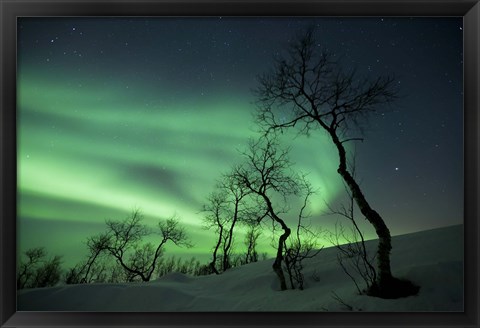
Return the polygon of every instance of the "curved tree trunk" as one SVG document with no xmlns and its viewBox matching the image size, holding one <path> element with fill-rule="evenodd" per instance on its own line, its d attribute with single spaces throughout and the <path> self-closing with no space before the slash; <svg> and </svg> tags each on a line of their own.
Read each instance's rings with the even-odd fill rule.
<svg viewBox="0 0 480 328">
<path fill-rule="evenodd" d="M 272 266 L 273 269 L 277 275 L 280 281 L 281 289 L 282 291 L 287 289 L 286 280 L 283 271 L 282 267 L 283 255 L 283 247 L 287 238 L 288 238 L 291 232 L 291 230 L 283 224 L 282 227 L 284 229 L 284 233 L 279 237 L 279 241 L 275 260 Z"/>
<path fill-rule="evenodd" d="M 213 253 L 213 257 L 212 260 L 209 265 L 210 269 L 216 274 L 219 274 L 218 270 L 216 268 L 217 253 L 219 248 L 220 247 L 223 235 L 223 225 L 219 224 L 220 227 L 219 236 L 217 243 L 215 246 Z"/>
<path fill-rule="evenodd" d="M 356 202 L 361 212 L 374 227 L 379 240 L 377 253 L 379 277 L 378 283 L 380 288 L 392 278 L 390 266 L 391 237 L 390 232 L 384 221 L 378 213 L 370 207 L 358 185 L 351 175 L 347 170 L 341 170 L 339 167 L 338 171 L 349 187 Z"/>
<path fill-rule="evenodd" d="M 95 252 L 94 256 L 89 258 L 86 265 L 87 267 L 86 271 L 84 275 L 81 279 L 80 282 L 83 283 L 88 283 L 88 276 L 93 265 L 96 260 L 96 259 L 100 253 L 100 251 L 96 251 L 98 252 Z"/>
<path fill-rule="evenodd" d="M 228 232 L 228 238 L 226 243 L 224 246 L 223 268 L 224 271 L 230 268 L 231 264 L 230 265 L 229 252 L 232 245 L 234 227 L 238 219 L 238 213 L 239 201 L 237 200 L 235 201 L 235 205 L 232 223 Z"/>
<path fill-rule="evenodd" d="M 268 211 L 270 215 L 273 220 L 280 224 L 284 232 L 279 238 L 276 256 L 275 260 L 272 266 L 273 270 L 277 275 L 280 281 L 281 289 L 282 291 L 287 289 L 286 281 L 284 273 L 282 268 L 283 254 L 283 248 L 287 239 L 291 233 L 291 230 L 281 218 L 277 216 L 274 210 L 271 202 L 269 198 L 264 193 L 260 193 L 264 199 L 267 205 Z"/>
<path fill-rule="evenodd" d="M 378 274 L 378 287 L 381 289 L 389 283 L 392 279 L 390 264 L 391 238 L 390 232 L 384 221 L 378 213 L 370 207 L 358 184 L 348 170 L 346 164 L 346 152 L 341 141 L 338 138 L 335 132 L 329 131 L 333 141 L 338 150 L 340 163 L 337 171 L 341 176 L 349 188 L 355 201 L 361 212 L 365 217 L 373 226 L 379 239 L 377 252 Z"/>
</svg>

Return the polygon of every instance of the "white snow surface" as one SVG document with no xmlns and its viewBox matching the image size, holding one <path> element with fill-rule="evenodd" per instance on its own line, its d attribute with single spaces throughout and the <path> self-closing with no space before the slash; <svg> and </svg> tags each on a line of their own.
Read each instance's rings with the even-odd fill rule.
<svg viewBox="0 0 480 328">
<path fill-rule="evenodd" d="M 304 273 L 306 282 L 305 289 L 280 291 L 278 280 L 272 269 L 273 260 L 266 260 L 231 269 L 219 275 L 197 276 L 190 276 L 179 273 L 173 273 L 147 283 L 132 283 L 68 285 L 45 288 L 27 289 L 18 292 L 18 311 L 138 311 L 142 312 L 161 311 L 184 311 L 188 312 L 211 311 L 361 311 L 385 312 L 440 311 L 463 311 L 463 224 L 409 234 L 392 238 L 393 249 L 391 256 L 392 273 L 395 277 L 408 279 L 421 287 L 418 295 L 397 299 L 382 299 L 359 294 L 350 278 L 343 272 L 336 259 L 337 250 L 333 248 L 325 248 L 314 258 L 305 261 Z M 349 308 L 334 299 L 332 291 L 352 308 Z M 377 241 L 367 241 L 368 248 L 375 250 Z"/>
</svg>

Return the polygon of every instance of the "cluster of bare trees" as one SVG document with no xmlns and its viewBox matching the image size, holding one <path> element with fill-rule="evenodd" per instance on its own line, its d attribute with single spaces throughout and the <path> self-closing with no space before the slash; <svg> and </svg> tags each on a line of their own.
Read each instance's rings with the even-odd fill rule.
<svg viewBox="0 0 480 328">
<path fill-rule="evenodd" d="M 390 231 L 380 214 L 372 208 L 354 175 L 354 167 L 347 165 L 350 156 L 345 145 L 350 142 L 363 141 L 363 128 L 369 117 L 379 108 L 397 99 L 394 77 L 360 78 L 355 70 L 345 71 L 335 56 L 319 47 L 312 27 L 291 43 L 283 56 L 276 59 L 272 70 L 260 76 L 255 94 L 258 106 L 256 118 L 262 137 L 257 140 L 251 140 L 242 155 L 243 161 L 221 177 L 203 208 L 205 226 L 215 232 L 216 237 L 211 260 L 205 271 L 220 274 L 233 266 L 235 240 L 240 228 L 248 231 L 245 237 L 246 252 L 241 263 L 258 261 L 257 243 L 264 226 L 270 226 L 275 239 L 276 253 L 272 267 L 279 280 L 281 290 L 287 290 L 287 281 L 291 288 L 304 289 L 303 260 L 316 255 L 321 247 L 317 244 L 318 234 L 305 223 L 307 205 L 314 193 L 306 175 L 294 173 L 287 149 L 280 148 L 278 133 L 296 128 L 298 133 L 310 136 L 317 130 L 325 133 L 338 152 L 338 173 L 344 181 L 350 200 L 349 205 L 332 211 L 347 219 L 351 226 L 349 232 L 339 225 L 334 242 L 339 250 L 339 263 L 347 274 L 352 277 L 359 292 L 386 298 L 404 296 L 415 294 L 419 289 L 410 282 L 398 279 L 392 275 L 390 266 L 391 238 Z M 141 223 L 141 214 L 136 210 L 125 221 L 107 221 L 107 232 L 88 238 L 89 257 L 70 271 L 70 281 L 89 282 L 96 280 L 96 274 L 101 271 L 103 258 L 114 262 L 114 273 L 123 275 L 126 281 L 149 281 L 156 269 L 167 241 L 179 246 L 190 246 L 186 233 L 175 218 L 159 222 L 157 232 L 159 236 L 157 244 L 141 243 L 142 239 L 153 232 Z M 377 248 L 372 257 L 366 250 L 363 235 L 354 218 L 354 206 L 374 228 L 379 240 Z M 28 265 L 20 268 L 19 285 L 28 286 Z M 34 252 L 27 255 L 29 263 L 37 263 L 43 254 Z M 363 291 L 351 274 L 353 269 L 364 281 L 366 287 Z M 296 215 L 291 207 L 292 199 L 301 204 Z M 293 230 L 285 218 L 293 216 L 297 218 Z M 338 240 L 339 236 L 351 243 L 344 245 Z M 46 262 L 54 267 L 57 261 Z"/>
<path fill-rule="evenodd" d="M 340 252 L 339 262 L 346 273 L 350 275 L 344 260 L 355 258 L 354 268 L 366 282 L 365 292 L 371 295 L 388 298 L 415 294 L 419 289 L 410 282 L 398 279 L 392 276 L 390 265 L 391 239 L 390 231 L 380 214 L 371 207 L 347 163 L 350 155 L 345 147 L 346 143 L 363 140 L 363 126 L 378 108 L 395 100 L 397 96 L 393 77 L 360 78 L 355 70 L 345 70 L 335 56 L 318 46 L 312 27 L 290 43 L 283 56 L 276 58 L 272 69 L 259 77 L 259 86 L 254 90 L 257 101 L 257 111 L 256 120 L 263 136 L 260 140 L 250 142 L 247 151 L 242 153 L 245 162 L 237 166 L 221 180 L 234 187 L 233 200 L 227 207 L 234 208 L 233 212 L 225 214 L 216 197 L 210 198 L 208 222 L 217 228 L 219 238 L 211 265 L 213 271 L 219 273 L 215 266 L 217 253 L 221 248 L 224 259 L 228 257 L 233 229 L 239 220 L 262 222 L 267 219 L 273 222 L 273 228 L 282 230 L 278 240 L 273 268 L 279 279 L 282 291 L 287 288 L 283 267 L 289 272 L 292 289 L 294 285 L 294 277 L 299 288 L 303 288 L 302 268 L 301 259 L 307 257 L 313 246 L 303 244 L 298 232 L 302 229 L 303 206 L 298 216 L 297 237 L 286 246 L 292 231 L 286 223 L 284 216 L 289 210 L 286 199 L 291 196 L 303 197 L 306 205 L 313 192 L 305 178 L 292 173 L 286 150 L 279 150 L 276 135 L 285 130 L 296 128 L 298 133 L 310 136 L 317 130 L 324 131 L 338 152 L 338 172 L 345 184 L 351 200 L 350 207 L 336 212 L 347 219 L 352 224 L 350 246 L 340 246 L 339 236 L 347 237 L 345 230 L 337 231 L 337 245 Z M 377 249 L 373 257 L 378 261 L 374 267 L 365 249 L 363 236 L 353 217 L 354 204 L 374 228 L 379 240 Z M 237 204 L 250 204 L 249 209 L 244 205 L 241 210 Z M 227 270 L 228 266 L 222 265 L 220 270 Z M 360 290 L 355 279 L 355 286 Z"/>
<path fill-rule="evenodd" d="M 165 245 L 170 242 L 180 247 L 191 247 L 185 228 L 181 226 L 177 217 L 173 217 L 166 220 L 159 221 L 155 230 L 142 223 L 143 217 L 137 208 L 128 217 L 121 221 L 107 220 L 105 232 L 89 238 L 86 243 L 89 251 L 87 258 L 68 271 L 66 281 L 70 283 L 88 283 L 102 281 L 150 281 L 161 263 L 160 259 L 164 252 Z M 156 235 L 157 244 L 142 241 L 149 235 Z"/>
<path fill-rule="evenodd" d="M 48 257 L 46 250 L 42 247 L 30 249 L 24 252 L 24 258 L 20 263 L 17 270 L 17 289 L 28 288 L 32 288 L 53 286 L 61 280 L 61 271 L 60 267 L 61 263 L 61 256 Z"/>
<path fill-rule="evenodd" d="M 115 282 L 150 281 L 153 277 L 157 277 L 174 271 L 199 275 L 208 273 L 205 267 L 193 258 L 189 261 L 176 260 L 173 256 L 166 260 L 163 256 L 166 243 L 171 243 L 180 247 L 192 247 L 184 227 L 180 225 L 178 218 L 174 216 L 168 219 L 159 221 L 155 230 L 142 223 L 143 215 L 136 209 L 123 220 L 106 220 L 106 231 L 88 238 L 86 242 L 88 253 L 86 259 L 69 269 L 63 274 L 60 265 L 61 256 L 48 257 L 44 248 L 34 248 L 27 250 L 19 262 L 17 284 L 17 289 L 52 286 L 62 281 L 68 284 L 107 282 Z M 148 236 L 152 236 L 157 240 L 155 244 L 143 240 Z"/>
<path fill-rule="evenodd" d="M 246 257 L 247 261 L 254 260 L 256 256 L 256 251 L 255 247 L 258 236 L 255 231 L 255 209 L 245 201 L 249 194 L 248 191 L 244 186 L 237 183 L 232 173 L 224 175 L 221 180 L 217 183 L 215 191 L 211 193 L 208 199 L 208 203 L 202 208 L 205 214 L 204 221 L 206 228 L 212 228 L 215 230 L 217 237 L 213 252 L 212 260 L 209 265 L 211 271 L 217 274 L 227 270 L 232 266 L 232 255 L 234 243 L 234 232 L 236 227 L 240 225 L 247 225 L 251 227 L 247 256 Z"/>
<path fill-rule="evenodd" d="M 235 228 L 240 225 L 248 226 L 248 231 L 245 238 L 247 249 L 245 258 L 247 263 L 258 260 L 256 244 L 261 231 L 261 225 L 270 223 L 274 233 L 280 231 L 276 245 L 276 255 L 273 265 L 273 269 L 279 279 L 281 291 L 287 289 L 287 280 L 285 276 L 285 270 L 288 274 L 291 288 L 303 288 L 302 260 L 307 257 L 312 256 L 311 252 L 316 244 L 312 242 L 302 244 L 300 235 L 309 230 L 302 222 L 309 197 L 313 194 L 313 190 L 304 177 L 295 173 L 288 155 L 288 149 L 281 149 L 277 138 L 273 134 L 257 140 L 250 140 L 246 150 L 242 152 L 243 162 L 233 167 L 229 173 L 223 175 L 217 186 L 216 190 L 208 199 L 208 203 L 203 207 L 206 213 L 205 220 L 209 227 L 214 227 L 218 238 L 213 251 L 213 256 L 210 266 L 212 272 L 219 273 L 229 269 L 229 260 Z M 292 232 L 286 221 L 285 217 L 291 210 L 289 203 L 292 197 L 297 197 L 303 199 L 303 205 L 298 212 L 298 222 L 295 234 L 296 240 L 291 242 L 287 241 Z M 224 260 L 219 263 L 218 256 Z"/>
<path fill-rule="evenodd" d="M 120 283 L 129 281 L 129 277 L 122 268 L 114 260 L 107 257 L 103 257 L 98 259 L 89 266 L 88 273 L 82 272 L 82 268 L 85 268 L 86 261 L 68 269 L 66 271 L 61 268 L 61 257 L 57 255 L 49 258 L 47 253 L 44 248 L 31 248 L 24 252 L 20 261 L 17 283 L 17 289 L 45 287 L 54 286 L 58 284 L 104 283 Z M 181 273 L 196 276 L 209 274 L 208 266 L 202 263 L 194 257 L 188 259 L 180 257 L 163 255 L 158 260 L 153 278 L 165 276 L 170 273 Z M 37 254 L 43 254 L 37 261 Z"/>
</svg>

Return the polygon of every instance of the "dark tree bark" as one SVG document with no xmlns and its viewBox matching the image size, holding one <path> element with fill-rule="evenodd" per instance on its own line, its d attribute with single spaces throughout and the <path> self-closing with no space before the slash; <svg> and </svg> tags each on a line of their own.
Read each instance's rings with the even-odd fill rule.
<svg viewBox="0 0 480 328">
<path fill-rule="evenodd" d="M 249 229 L 245 238 L 245 245 L 247 246 L 247 250 L 245 256 L 245 264 L 246 264 L 258 261 L 258 254 L 256 249 L 258 237 L 260 236 L 259 226 L 259 222 L 250 222 L 249 224 L 248 222 Z"/>
<path fill-rule="evenodd" d="M 339 159 L 340 163 L 337 171 L 341 176 L 347 185 L 360 211 L 373 226 L 379 239 L 377 252 L 378 270 L 378 285 L 381 287 L 386 285 L 391 281 L 392 277 L 390 265 L 391 237 L 390 232 L 384 221 L 376 211 L 372 209 L 354 178 L 347 168 L 346 159 L 346 151 L 336 135 L 337 134 L 329 132 L 333 142 L 337 148 L 339 155 Z"/>
<path fill-rule="evenodd" d="M 306 176 L 302 176 L 301 181 L 304 196 L 303 203 L 299 211 L 296 228 L 289 244 L 285 243 L 285 254 L 284 259 L 287 272 L 289 276 L 290 284 L 294 290 L 297 286 L 300 290 L 304 290 L 305 281 L 303 273 L 303 261 L 317 256 L 324 247 L 319 247 L 318 241 L 320 230 L 315 229 L 311 229 L 310 224 L 304 222 L 305 216 L 305 211 L 309 202 L 310 196 L 314 194 L 312 187 L 306 180 Z"/>
<path fill-rule="evenodd" d="M 43 262 L 46 255 L 46 251 L 42 246 L 37 248 L 33 248 L 29 249 L 24 253 L 27 258 L 27 262 L 20 261 L 17 275 L 17 289 L 23 289 L 31 280 L 35 272 L 35 269 L 39 263 Z"/>
<path fill-rule="evenodd" d="M 252 215 L 251 210 L 245 203 L 244 200 L 249 194 L 248 190 L 235 182 L 232 173 L 224 174 L 216 186 L 216 191 L 211 194 L 208 199 L 208 204 L 203 206 L 203 210 L 206 214 L 204 220 L 207 228 L 215 228 L 218 238 L 214 248 L 212 261 L 209 266 L 215 274 L 225 271 L 231 267 L 230 258 L 230 253 L 232 249 L 234 232 L 237 224 L 249 222 L 248 221 Z M 221 263 L 220 272 L 216 267 L 218 252 L 220 248 L 223 253 Z"/>
<path fill-rule="evenodd" d="M 272 199 L 274 195 L 282 197 L 285 202 L 287 196 L 297 194 L 301 192 L 300 187 L 294 176 L 293 172 L 290 171 L 291 163 L 288 158 L 288 150 L 279 151 L 277 147 L 279 143 L 271 136 L 255 142 L 251 141 L 248 150 L 242 154 L 246 159 L 245 165 L 237 166 L 234 170 L 233 175 L 237 183 L 250 191 L 252 197 L 256 198 L 255 203 L 261 204 L 259 212 L 257 216 L 259 222 L 268 217 L 280 226 L 283 232 L 279 237 L 275 260 L 272 267 L 279 280 L 281 290 L 286 290 L 287 286 L 282 266 L 284 258 L 284 246 L 287 239 L 292 232 L 280 215 L 286 212 L 285 204 L 281 205 L 274 205 Z"/>
<path fill-rule="evenodd" d="M 287 227 L 288 228 L 284 229 L 284 233 L 279 237 L 278 246 L 276 257 L 273 265 L 272 266 L 273 270 L 274 270 L 278 277 L 280 282 L 281 290 L 286 290 L 287 288 L 285 276 L 282 267 L 283 255 L 284 249 L 283 251 L 283 246 L 285 243 L 291 232 L 291 230 Z"/>
<path fill-rule="evenodd" d="M 237 195 L 235 195 L 234 204 L 233 216 L 231 225 L 227 235 L 227 238 L 224 244 L 224 249 L 223 266 L 224 270 L 226 270 L 231 267 L 229 256 L 232 245 L 234 228 L 239 218 L 239 204 L 241 201 L 243 197 L 237 197 Z"/>
<path fill-rule="evenodd" d="M 337 171 L 350 190 L 361 212 L 374 228 L 379 239 L 377 254 L 378 266 L 378 287 L 379 291 L 389 289 L 393 279 L 390 267 L 391 235 L 389 229 L 382 218 L 370 205 L 347 166 L 347 157 L 344 143 L 356 140 L 364 140 L 360 136 L 363 126 L 370 116 L 380 105 L 384 105 L 394 100 L 396 96 L 393 77 L 380 77 L 373 79 L 360 79 L 354 71 L 345 72 L 333 55 L 320 49 L 314 37 L 313 27 L 293 42 L 284 58 L 276 61 L 273 71 L 259 77 L 259 87 L 255 90 L 258 105 L 257 120 L 265 135 L 273 132 L 295 127 L 302 133 L 309 135 L 314 129 L 322 129 L 327 132 L 331 140 L 337 149 L 339 157 L 339 166 Z M 285 109 L 288 105 L 289 113 L 285 116 Z"/>
<path fill-rule="evenodd" d="M 212 256 L 212 260 L 209 265 L 210 269 L 216 274 L 219 274 L 219 272 L 216 268 L 217 254 L 222 241 L 223 233 L 223 225 L 220 225 L 219 227 L 218 238 L 217 242 L 215 245 Z"/>
<path fill-rule="evenodd" d="M 158 223 L 161 238 L 156 248 L 151 244 L 145 244 L 141 245 L 142 238 L 152 233 L 145 225 L 141 224 L 142 216 L 139 210 L 133 210 L 131 216 L 122 221 L 106 221 L 107 226 L 107 230 L 106 234 L 107 242 L 103 244 L 107 253 L 112 256 L 132 280 L 138 277 L 145 282 L 150 280 L 157 266 L 157 262 L 163 251 L 163 247 L 167 242 L 171 242 L 178 246 L 182 246 L 191 247 L 185 229 L 179 225 L 178 218 L 174 217 Z"/>
<path fill-rule="evenodd" d="M 284 257 L 284 246 L 288 237 L 289 237 L 291 233 L 291 229 L 286 225 L 285 221 L 278 216 L 273 208 L 270 198 L 263 192 L 260 191 L 258 194 L 264 199 L 267 206 L 268 212 L 270 217 L 282 227 L 283 233 L 279 238 L 278 243 L 276 257 L 272 267 L 279 279 L 280 283 L 281 290 L 286 290 L 287 286 L 285 276 L 282 268 L 282 264 Z"/>
<path fill-rule="evenodd" d="M 340 215 L 350 221 L 351 225 L 349 232 L 345 232 L 342 223 L 339 228 L 335 224 L 335 232 L 331 240 L 339 252 L 337 256 L 338 261 L 344 272 L 351 278 L 360 294 L 364 293 L 374 288 L 377 283 L 377 272 L 372 262 L 373 258 L 369 256 L 365 242 L 363 233 L 357 223 L 355 217 L 354 205 L 356 202 L 351 192 L 349 187 L 345 185 L 346 192 L 348 196 L 348 206 L 342 204 L 340 209 L 335 209 L 329 205 L 328 206 L 332 214 Z M 352 269 L 360 275 L 366 285 L 366 289 L 361 289 L 355 277 L 351 274 L 350 269 Z M 352 176 L 355 177 L 355 161 L 351 166 Z M 352 264 L 349 268 L 343 260 L 346 260 Z M 348 243 L 344 244 L 345 240 Z"/>
<path fill-rule="evenodd" d="M 225 194 L 214 192 L 209 195 L 208 200 L 208 204 L 204 205 L 202 211 L 207 213 L 203 221 L 206 223 L 206 228 L 215 228 L 218 235 L 218 238 L 212 252 L 212 260 L 208 266 L 211 272 L 218 274 L 220 273 L 216 266 L 217 264 L 218 252 L 224 240 L 224 218 L 223 214 L 226 201 Z"/>
<path fill-rule="evenodd" d="M 80 268 L 80 272 L 82 276 L 79 283 L 88 283 L 89 281 L 90 273 L 93 267 L 96 263 L 101 254 L 105 252 L 110 242 L 108 234 L 104 233 L 93 237 L 88 238 L 87 243 L 88 248 L 90 252 L 90 254 L 84 266 Z"/>
</svg>

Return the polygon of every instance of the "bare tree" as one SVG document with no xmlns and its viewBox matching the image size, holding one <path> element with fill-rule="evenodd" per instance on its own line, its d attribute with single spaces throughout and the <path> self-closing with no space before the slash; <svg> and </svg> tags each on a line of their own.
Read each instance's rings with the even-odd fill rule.
<svg viewBox="0 0 480 328">
<path fill-rule="evenodd" d="M 47 258 L 47 253 L 43 247 L 38 247 L 29 249 L 24 254 L 27 258 L 26 262 L 20 259 L 17 274 L 17 289 L 42 287 L 53 286 L 60 281 L 61 275 L 61 256 L 56 255 L 50 258 Z"/>
<path fill-rule="evenodd" d="M 87 282 L 87 280 L 91 271 L 92 267 L 96 261 L 99 256 L 106 250 L 110 242 L 111 242 L 108 234 L 101 234 L 94 237 L 88 238 L 87 242 L 87 246 L 90 252 L 90 254 L 85 267 L 84 277 L 82 278 L 82 282 Z"/>
<path fill-rule="evenodd" d="M 332 214 L 337 214 L 348 220 L 351 224 L 350 229 L 345 229 L 344 225 L 337 222 L 335 226 L 335 230 L 330 239 L 333 244 L 339 251 L 337 259 L 342 269 L 350 278 L 354 283 L 359 294 L 370 291 L 375 288 L 377 281 L 376 277 L 377 275 L 375 267 L 372 265 L 375 255 L 371 256 L 368 252 L 365 242 L 364 235 L 357 223 L 354 214 L 354 201 L 352 195 L 347 191 L 349 198 L 349 202 L 348 207 L 343 204 L 339 209 L 334 209 L 329 206 Z M 360 288 L 355 273 L 362 279 L 366 287 L 365 289 Z"/>
<path fill-rule="evenodd" d="M 285 243 L 285 267 L 290 279 L 290 283 L 293 289 L 295 289 L 297 285 L 300 290 L 304 290 L 304 278 L 303 271 L 304 265 L 303 261 L 314 257 L 319 254 L 323 247 L 319 247 L 318 240 L 320 232 L 312 229 L 310 225 L 305 223 L 305 211 L 310 197 L 314 192 L 310 184 L 306 181 L 305 177 L 302 177 L 302 184 L 304 187 L 304 200 L 298 215 L 297 223 L 295 233 L 291 239 L 289 244 Z"/>
<path fill-rule="evenodd" d="M 84 260 L 67 270 L 65 277 L 65 283 L 70 284 L 92 283 L 107 282 L 120 282 L 125 281 L 124 277 L 123 270 L 115 260 L 111 257 L 107 251 L 108 246 L 111 242 L 108 233 L 102 233 L 88 238 L 86 242 L 89 252 L 88 256 Z"/>
<path fill-rule="evenodd" d="M 327 206 L 331 214 L 337 215 L 345 219 L 350 223 L 350 227 L 346 229 L 345 226 L 337 221 L 335 225 L 335 231 L 330 235 L 330 240 L 334 246 L 338 249 L 337 260 L 342 269 L 350 278 L 354 283 L 359 294 L 368 293 L 376 289 L 377 279 L 377 273 L 373 264 L 376 254 L 371 256 L 367 250 L 364 235 L 355 218 L 355 203 L 354 198 L 348 187 L 345 184 L 345 189 L 348 201 L 347 206 L 344 202 L 336 209 L 329 204 Z M 355 179 L 356 173 L 356 154 L 354 151 L 349 166 L 351 174 Z M 365 283 L 366 288 L 361 290 L 355 274 L 360 276 L 361 280 Z"/>
<path fill-rule="evenodd" d="M 38 247 L 36 248 L 28 249 L 25 253 L 27 260 L 26 262 L 21 260 L 19 262 L 17 273 L 17 288 L 20 289 L 24 288 L 31 280 L 33 276 L 35 271 L 35 267 L 40 263 L 41 263 L 46 255 L 46 250 L 42 247 Z"/>
<path fill-rule="evenodd" d="M 105 280 L 106 276 L 105 271 L 108 269 L 104 263 L 99 263 L 100 256 L 105 255 L 109 244 L 111 243 L 110 236 L 106 233 L 102 233 L 88 238 L 86 244 L 89 250 L 89 254 L 86 260 L 72 268 L 67 272 L 66 281 L 68 283 L 86 283 L 99 282 Z"/>
<path fill-rule="evenodd" d="M 221 192 L 215 192 L 210 194 L 208 198 L 208 204 L 203 206 L 203 211 L 207 213 L 204 218 L 205 226 L 206 229 L 214 228 L 217 236 L 218 236 L 213 250 L 212 256 L 212 260 L 209 264 L 209 268 L 213 273 L 218 274 L 220 273 L 217 268 L 218 254 L 219 249 L 220 249 L 225 237 L 225 224 L 226 216 L 224 215 L 226 203 L 226 194 Z"/>
<path fill-rule="evenodd" d="M 245 238 L 244 242 L 247 249 L 245 255 L 244 264 L 252 263 L 253 262 L 257 262 L 259 258 L 259 255 L 257 251 L 257 241 L 261 234 L 260 225 L 256 222 L 252 222 L 248 225 L 248 229 Z"/>
<path fill-rule="evenodd" d="M 160 239 L 156 246 L 151 243 L 142 243 L 143 238 L 153 233 L 153 231 L 145 225 L 141 223 L 143 217 L 138 209 L 135 209 L 130 216 L 122 221 L 106 220 L 107 230 L 105 233 L 89 238 L 87 242 L 90 252 L 88 259 L 79 270 L 82 276 L 80 282 L 91 282 L 90 272 L 97 264 L 100 254 L 105 253 L 114 258 L 118 265 L 123 269 L 126 281 L 132 281 L 139 279 L 142 281 L 149 281 L 156 269 L 158 260 L 163 253 L 164 246 L 167 242 L 171 242 L 178 246 L 182 246 L 191 247 L 184 227 L 180 226 L 178 218 L 174 217 L 158 223 L 158 227 Z M 118 276 L 118 272 L 112 272 L 112 278 Z M 74 270 L 70 274 L 73 277 Z"/>
<path fill-rule="evenodd" d="M 395 292 L 398 287 L 398 280 L 392 277 L 390 264 L 391 240 L 390 231 L 381 216 L 370 206 L 359 185 L 347 167 L 347 154 L 344 143 L 355 140 L 362 140 L 362 130 L 369 117 L 378 107 L 394 100 L 397 96 L 394 86 L 395 79 L 389 76 L 372 79 L 359 77 L 354 70 L 347 72 L 331 54 L 319 48 L 314 36 L 314 28 L 309 28 L 306 33 L 291 44 L 286 54 L 282 59 L 276 60 L 273 70 L 259 77 L 259 86 L 255 91 L 258 103 L 257 120 L 265 134 L 294 127 L 300 128 L 299 133 L 310 134 L 312 130 L 320 129 L 325 131 L 338 151 L 339 161 L 338 172 L 350 190 L 361 212 L 373 226 L 379 239 L 377 252 L 378 282 L 377 296 L 383 297 Z"/>
<path fill-rule="evenodd" d="M 247 151 L 243 152 L 246 162 L 242 165 L 236 166 L 233 173 L 236 183 L 248 189 L 253 202 L 259 204 L 257 217 L 259 222 L 268 217 L 277 225 L 280 226 L 283 232 L 279 237 L 276 249 L 276 256 L 272 266 L 279 279 L 281 290 L 286 290 L 287 286 L 282 265 L 284 259 L 285 243 L 291 233 L 291 229 L 287 225 L 282 215 L 288 212 L 287 199 L 288 195 L 297 195 L 301 193 L 301 187 L 291 169 L 292 164 L 288 157 L 288 150 L 279 150 L 277 139 L 270 136 L 256 141 L 250 140 Z M 276 201 L 279 197 L 281 201 Z"/>
<path fill-rule="evenodd" d="M 216 189 L 208 198 L 208 203 L 204 205 L 203 210 L 206 214 L 204 221 L 207 229 L 214 228 L 218 236 L 213 252 L 213 257 L 210 266 L 212 272 L 220 273 L 216 266 L 217 260 L 220 259 L 220 272 L 228 270 L 232 265 L 230 257 L 233 249 L 234 235 L 235 228 L 240 224 L 248 224 L 252 221 L 252 217 L 255 216 L 256 210 L 252 208 L 246 200 L 247 196 L 251 193 L 246 187 L 236 182 L 234 175 L 232 172 L 223 175 L 216 185 Z M 223 253 L 218 255 L 219 250 Z"/>
<path fill-rule="evenodd" d="M 42 265 L 38 267 L 33 278 L 33 283 L 28 287 L 32 288 L 37 287 L 42 287 L 53 286 L 59 282 L 61 277 L 61 256 L 56 255 L 48 260 L 44 261 Z"/>
</svg>

